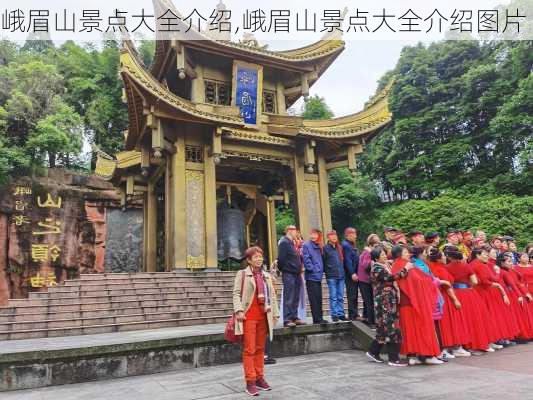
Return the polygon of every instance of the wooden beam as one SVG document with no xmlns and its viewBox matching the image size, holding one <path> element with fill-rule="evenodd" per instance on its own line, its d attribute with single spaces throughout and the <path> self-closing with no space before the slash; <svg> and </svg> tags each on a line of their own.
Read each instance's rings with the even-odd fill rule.
<svg viewBox="0 0 533 400">
<path fill-rule="evenodd" d="M 296 203 L 297 219 L 300 230 L 304 238 L 308 240 L 309 227 L 309 223 L 306 212 L 307 206 L 305 202 L 305 175 L 303 161 L 296 154 L 294 157 L 294 182 L 296 198 Z"/>
<path fill-rule="evenodd" d="M 149 183 L 145 196 L 146 201 L 145 206 L 146 210 L 145 214 L 147 218 L 145 222 L 146 226 L 145 232 L 146 233 L 145 242 L 145 272 L 156 272 L 157 266 L 157 198 L 155 192 L 155 183 Z"/>
<path fill-rule="evenodd" d="M 332 227 L 331 218 L 331 214 L 329 196 L 329 184 L 324 154 L 322 154 L 322 148 L 319 154 L 317 162 L 318 168 L 319 184 L 320 204 L 322 220 L 322 227 L 324 232 L 330 231 Z"/>
<path fill-rule="evenodd" d="M 348 167 L 348 161 L 347 159 L 345 160 L 338 161 L 326 163 L 326 165 L 325 166 L 328 171 L 336 168 L 347 167 Z"/>
<path fill-rule="evenodd" d="M 206 243 L 205 247 L 206 253 L 206 268 L 218 268 L 217 241 L 217 210 L 216 187 L 216 172 L 214 156 L 209 151 L 205 145 L 204 147 L 204 194 L 205 198 L 204 202 L 205 206 L 205 237 Z"/>
</svg>

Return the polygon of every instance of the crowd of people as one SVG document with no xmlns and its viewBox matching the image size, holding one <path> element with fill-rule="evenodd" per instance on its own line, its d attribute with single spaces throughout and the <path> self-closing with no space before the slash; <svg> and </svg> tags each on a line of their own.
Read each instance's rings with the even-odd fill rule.
<svg viewBox="0 0 533 400">
<path fill-rule="evenodd" d="M 283 326 L 292 327 L 305 324 L 305 291 L 310 305 L 313 324 L 325 324 L 350 320 L 364 322 L 376 334 L 366 354 L 372 362 L 385 363 L 380 354 L 388 352 L 388 366 L 402 366 L 424 364 L 439 365 L 458 357 L 468 357 L 498 350 L 533 340 L 533 244 L 520 252 L 511 236 L 494 236 L 489 240 L 483 231 L 449 231 L 443 241 L 437 232 L 413 231 L 406 235 L 392 227 L 385 228 L 383 241 L 377 234 L 369 235 L 361 252 L 356 248 L 357 232 L 355 228 L 345 228 L 343 241 L 334 230 L 327 232 L 325 239 L 319 229 L 309 231 L 309 240 L 304 241 L 295 226 L 288 226 L 278 245 L 278 257 L 269 274 L 262 268 L 253 266 L 252 258 L 247 257 L 249 272 L 242 273 L 251 280 L 247 291 L 241 288 L 242 275 L 237 274 L 234 290 L 234 300 L 237 319 L 244 323 L 244 339 L 243 355 L 248 394 L 257 395 L 259 389 L 270 390 L 263 376 L 264 350 L 269 331 L 279 321 Z M 330 321 L 323 314 L 322 282 L 325 275 L 328 290 Z M 280 273 L 283 284 L 280 308 L 277 303 L 273 283 Z M 263 307 L 263 326 L 255 324 L 255 313 L 256 307 Z M 249 329 L 253 334 L 253 347 L 246 338 L 246 324 L 262 327 Z M 250 299 L 244 304 L 238 301 L 244 292 Z M 256 247 L 248 250 L 257 255 L 260 251 L 262 263 L 262 250 Z M 253 374 L 250 359 L 256 360 L 257 366 Z M 346 316 L 344 306 L 345 292 L 348 306 Z M 359 293 L 364 307 L 359 310 Z"/>
</svg>

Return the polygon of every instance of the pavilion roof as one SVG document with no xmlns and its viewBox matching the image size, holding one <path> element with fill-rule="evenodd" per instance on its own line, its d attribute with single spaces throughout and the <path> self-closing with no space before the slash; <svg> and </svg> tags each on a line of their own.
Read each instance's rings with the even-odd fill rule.
<svg viewBox="0 0 533 400">
<path fill-rule="evenodd" d="M 143 110 L 147 104 L 165 105 L 166 109 L 174 112 L 178 119 L 239 129 L 246 129 L 253 131 L 253 127 L 245 125 L 237 107 L 233 106 L 222 106 L 200 103 L 196 103 L 178 96 L 170 91 L 163 83 L 159 82 L 143 64 L 131 42 L 125 40 L 121 55 L 121 71 L 124 81 L 130 121 L 129 132 L 126 138 L 126 149 L 133 149 L 140 133 L 144 131 L 146 120 Z M 392 117 L 388 104 L 388 96 L 393 83 L 392 79 L 381 91 L 368 102 L 362 111 L 342 117 L 322 120 L 306 120 L 299 116 L 268 114 L 268 120 L 264 124 L 268 133 L 275 136 L 286 136 L 293 137 L 300 136 L 326 140 L 350 139 L 370 135 L 389 123 Z"/>
</svg>

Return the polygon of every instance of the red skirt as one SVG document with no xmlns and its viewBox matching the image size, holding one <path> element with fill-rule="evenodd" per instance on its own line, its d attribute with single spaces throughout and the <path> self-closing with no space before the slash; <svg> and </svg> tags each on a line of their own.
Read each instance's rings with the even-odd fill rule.
<svg viewBox="0 0 533 400">
<path fill-rule="evenodd" d="M 465 316 L 466 322 L 466 327 L 469 334 L 468 342 L 465 344 L 469 349 L 476 350 L 486 350 L 489 346 L 489 335 L 487 332 L 487 326 L 488 312 L 482 299 L 474 289 L 470 288 L 457 288 L 455 291 L 456 295 L 462 306 L 462 310 Z"/>
<path fill-rule="evenodd" d="M 440 322 L 441 338 L 442 342 L 441 347 L 446 348 L 462 345 L 466 345 L 468 342 L 469 335 L 466 327 L 467 325 L 464 313 L 461 309 L 457 309 L 448 295 L 443 291 L 443 296 L 445 300 L 443 316 Z"/>
<path fill-rule="evenodd" d="M 482 287 L 476 286 L 476 290 L 483 300 L 488 311 L 489 328 L 490 332 L 488 336 L 491 343 L 504 339 L 511 339 L 516 337 L 517 331 L 516 321 L 513 324 L 513 318 L 508 318 L 509 312 L 512 310 L 504 302 L 500 291 L 494 287 Z"/>
<path fill-rule="evenodd" d="M 517 337 L 521 339 L 529 339 L 533 338 L 533 334 L 529 319 L 529 313 L 528 306 L 525 300 L 523 304 L 521 305 L 518 300 L 518 293 L 509 290 L 508 294 L 513 312 L 518 326 L 518 333 Z"/>
<path fill-rule="evenodd" d="M 441 353 L 433 320 L 431 316 L 424 318 L 420 317 L 411 305 L 401 305 L 399 308 L 399 316 L 400 328 L 402 336 L 401 354 L 406 355 L 414 354 L 421 356 L 437 356 Z"/>
</svg>

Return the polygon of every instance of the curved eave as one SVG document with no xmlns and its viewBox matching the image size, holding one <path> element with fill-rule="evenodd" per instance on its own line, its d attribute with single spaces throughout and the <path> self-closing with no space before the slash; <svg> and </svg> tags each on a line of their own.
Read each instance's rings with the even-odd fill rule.
<svg viewBox="0 0 533 400">
<path fill-rule="evenodd" d="M 170 107 L 180 112 L 204 121 L 237 125 L 244 125 L 243 120 L 235 107 L 216 107 L 217 112 L 209 112 L 203 107 L 180 97 L 171 92 L 156 79 L 152 74 L 145 70 L 127 45 L 121 51 L 120 61 L 121 65 L 121 73 L 127 86 L 134 85 L 136 90 L 144 96 L 151 96 L 160 102 L 164 102 Z M 126 94 L 130 97 L 130 91 L 126 90 Z"/>
<path fill-rule="evenodd" d="M 179 41 L 192 47 L 202 47 L 216 52 L 246 59 L 254 58 L 256 63 L 292 66 L 296 68 L 315 63 L 328 56 L 340 54 L 345 47 L 345 43 L 341 38 L 341 32 L 326 33 L 323 38 L 311 44 L 295 49 L 279 51 L 272 51 L 265 48 L 255 47 L 240 43 L 215 39 L 205 32 L 198 32 L 185 23 L 181 14 L 170 0 L 153 0 L 155 15 L 161 15 L 168 10 L 180 18 L 176 23 L 179 29 L 180 24 L 186 34 L 183 39 Z M 165 30 L 158 27 L 158 35 L 153 64 L 151 70 L 154 76 L 159 76 L 164 65 L 170 45 L 170 40 L 175 38 L 166 34 Z"/>
<path fill-rule="evenodd" d="M 392 114 L 389 109 L 388 96 L 395 80 L 391 78 L 391 81 L 375 96 L 367 103 L 365 109 L 357 113 L 337 118 L 322 120 L 302 120 L 303 127 L 299 129 L 302 135 L 318 138 L 337 138 L 341 139 L 358 137 L 363 135 L 367 136 L 373 132 L 382 128 L 392 121 Z"/>
<path fill-rule="evenodd" d="M 112 159 L 97 153 L 96 167 L 94 173 L 101 178 L 105 180 L 110 181 L 121 176 L 129 168 L 141 166 L 141 153 L 138 151 L 123 151 L 116 154 L 116 159 Z"/>
</svg>

